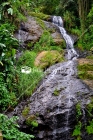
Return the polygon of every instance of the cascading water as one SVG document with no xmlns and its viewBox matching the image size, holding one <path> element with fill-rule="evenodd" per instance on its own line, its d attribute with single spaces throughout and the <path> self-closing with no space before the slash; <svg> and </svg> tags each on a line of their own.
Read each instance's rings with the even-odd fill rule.
<svg viewBox="0 0 93 140">
<path fill-rule="evenodd" d="M 69 61 L 68 60 L 67 65 L 71 65 L 70 66 L 68 70 L 67 82 L 68 80 L 69 82 L 69 80 L 73 74 L 74 70 L 73 72 L 73 61 L 70 61 L 78 57 L 78 55 L 74 48 L 73 43 L 74 43 L 73 39 L 69 36 L 63 26 L 63 21 L 61 17 L 59 16 L 53 16 L 53 24 L 55 24 L 59 29 L 61 34 L 65 40 L 66 43 L 67 53 L 68 51 L 67 58 Z M 68 86 L 66 90 L 65 89 L 65 93 L 69 94 L 68 95 L 67 110 L 66 120 L 66 124 L 64 128 L 64 132 L 65 131 L 67 132 L 66 136 L 66 140 L 68 140 L 69 130 L 70 129 L 69 126 L 69 119 L 72 103 L 71 98 L 72 100 L 72 94 L 71 96 L 70 90 L 71 86 Z M 58 106 L 57 114 L 59 113 L 59 109 L 60 103 Z M 56 131 L 56 128 L 55 129 Z"/>
<path fill-rule="evenodd" d="M 62 35 L 66 42 L 67 51 L 68 53 L 68 57 L 67 55 L 68 60 L 71 60 L 73 58 L 77 58 L 78 56 L 77 52 L 75 50 L 73 45 L 74 41 L 72 39 L 66 32 L 66 31 L 63 26 L 63 21 L 61 17 L 59 16 L 53 16 L 53 22 L 59 29 Z"/>
</svg>

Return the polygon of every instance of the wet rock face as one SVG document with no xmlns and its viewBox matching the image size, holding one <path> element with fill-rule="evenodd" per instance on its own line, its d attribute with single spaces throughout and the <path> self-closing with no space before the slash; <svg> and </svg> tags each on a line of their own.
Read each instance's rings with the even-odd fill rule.
<svg viewBox="0 0 93 140">
<path fill-rule="evenodd" d="M 91 93 L 89 89 L 77 76 L 77 72 L 76 68 L 77 64 L 77 60 L 69 60 L 68 62 L 60 63 L 55 65 L 51 67 L 46 71 L 46 75 L 42 82 L 40 86 L 37 90 L 28 101 L 20 103 L 15 109 L 12 113 L 12 115 L 18 115 L 20 119 L 19 120 L 19 124 L 21 128 L 31 128 L 31 126 L 27 127 L 26 120 L 33 115 L 35 116 L 38 123 L 38 127 L 35 130 L 36 140 L 75 140 L 72 136 L 72 132 L 74 128 L 76 120 L 76 110 L 75 105 L 79 102 L 81 102 L 81 106 L 83 106 L 89 103 L 90 101 L 89 97 Z M 25 107 L 29 107 L 29 113 L 24 117 L 22 113 L 22 112 Z"/>
<path fill-rule="evenodd" d="M 23 23 L 21 23 L 19 31 L 15 33 L 15 37 L 21 42 L 21 46 L 23 47 L 27 47 L 28 43 L 32 43 L 33 44 L 38 41 L 43 31 L 41 27 L 40 28 L 39 24 L 37 24 L 36 20 L 32 17 L 27 17 L 27 21 Z"/>
<path fill-rule="evenodd" d="M 27 21 L 26 22 L 22 22 L 20 25 L 20 29 L 16 32 L 14 36 L 19 40 L 20 44 L 21 47 L 24 48 L 28 48 L 28 49 L 34 46 L 35 43 L 39 41 L 40 38 L 43 33 L 44 29 L 41 27 L 40 23 L 38 23 L 34 17 L 27 17 Z M 60 32 L 56 26 L 49 22 L 45 21 L 42 20 L 42 21 L 44 24 L 47 31 L 48 29 L 56 45 L 61 45 L 66 46 L 65 43 L 64 39 L 61 38 L 63 38 L 61 34 L 60 33 Z"/>
</svg>

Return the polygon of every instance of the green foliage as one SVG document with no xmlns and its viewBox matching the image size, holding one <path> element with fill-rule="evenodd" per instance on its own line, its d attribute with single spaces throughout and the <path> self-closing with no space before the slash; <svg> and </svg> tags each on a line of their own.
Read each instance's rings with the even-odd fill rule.
<svg viewBox="0 0 93 140">
<path fill-rule="evenodd" d="M 18 83 L 17 81 L 18 87 L 17 86 L 18 91 L 17 96 L 19 96 L 19 98 L 22 97 L 26 96 L 25 97 L 31 96 L 32 92 L 35 90 L 36 86 L 43 76 L 43 72 L 39 69 L 34 66 L 34 62 L 35 60 L 36 54 L 35 52 L 25 51 L 24 53 L 19 59 L 17 63 L 17 67 L 18 73 L 17 75 L 18 79 Z M 21 72 L 21 68 L 24 66 L 26 66 L 31 68 L 31 72 L 29 74 L 23 73 Z"/>
<path fill-rule="evenodd" d="M 4 12 L 7 11 L 8 12 L 9 11 L 9 7 L 7 10 L 6 7 L 7 6 L 11 5 L 10 4 L 10 2 L 3 2 L 2 4 L 1 2 L 0 11 L 0 21 L 4 15 Z M 13 10 L 13 9 L 12 8 L 12 10 Z M 8 13 L 8 14 L 9 14 L 10 13 Z"/>
<path fill-rule="evenodd" d="M 49 49 L 52 44 L 54 43 L 52 38 L 49 32 L 45 30 L 42 35 L 39 41 L 39 42 L 36 43 L 34 47 L 34 48 L 36 51 L 40 51 L 44 50 Z"/>
<path fill-rule="evenodd" d="M 86 130 L 88 134 L 93 134 L 93 119 L 88 123 L 90 124 L 86 126 Z"/>
<path fill-rule="evenodd" d="M 0 87 L 1 85 L 0 92 L 0 109 L 1 107 L 3 111 L 4 110 L 10 106 L 13 105 L 13 101 L 16 106 L 16 101 L 14 101 L 15 99 L 16 99 L 15 94 L 12 89 L 12 84 L 14 76 L 15 75 L 11 75 L 14 74 L 14 63 L 16 50 L 14 49 L 17 48 L 18 44 L 18 43 L 17 39 L 14 38 L 11 32 L 13 32 L 14 28 L 15 27 L 10 25 L 10 24 L 7 23 L 0 26 L 0 84 L 1 82 Z"/>
<path fill-rule="evenodd" d="M 43 2 L 44 8 L 43 7 L 43 12 L 49 14 L 54 14 L 56 10 L 56 7 L 59 5 L 60 1 L 58 0 L 47 0 Z"/>
<path fill-rule="evenodd" d="M 91 118 L 92 117 L 93 105 L 93 99 L 90 100 L 92 101 L 88 104 L 87 104 L 86 108 L 88 112 L 88 114 Z"/>
<path fill-rule="evenodd" d="M 75 15 L 74 17 L 73 12 L 67 11 L 65 12 L 64 13 L 63 18 L 65 21 L 65 25 L 66 29 L 70 31 L 71 29 L 71 28 L 75 27 L 75 23 L 74 25 L 75 21 Z"/>
<path fill-rule="evenodd" d="M 30 140 L 35 137 L 32 135 L 27 134 L 19 131 L 18 129 L 19 127 L 17 123 L 16 122 L 18 119 L 18 117 L 13 117 L 9 119 L 8 117 L 2 114 L 0 114 L 0 129 L 2 132 L 3 136 L 5 140 Z"/>
<path fill-rule="evenodd" d="M 20 96 L 17 98 L 21 99 L 19 98 L 26 96 L 24 97 L 28 97 L 31 96 L 36 87 L 36 86 L 43 76 L 43 75 L 42 71 L 35 68 L 36 69 L 33 68 L 31 73 L 27 74 L 26 73 L 22 73 L 20 72 L 18 76 L 19 77 L 18 80 L 18 88 L 17 86 L 18 91 L 17 96 Z"/>
<path fill-rule="evenodd" d="M 38 127 L 38 122 L 35 120 L 31 122 L 32 127 Z"/>
<path fill-rule="evenodd" d="M 13 92 L 9 92 L 8 88 L 7 87 L 7 83 L 5 83 L 4 78 L 4 74 L 0 72 L 0 111 L 5 110 L 5 109 L 10 107 L 11 106 L 15 106 L 17 104 L 16 99 L 15 93 Z"/>
<path fill-rule="evenodd" d="M 79 118 L 82 114 L 81 108 L 81 104 L 79 103 L 77 103 L 76 106 L 76 117 Z"/>
<path fill-rule="evenodd" d="M 61 46 L 56 46 L 53 40 L 53 39 L 50 34 L 49 31 L 47 31 L 45 30 L 42 35 L 39 41 L 40 42 L 37 42 L 34 46 L 34 50 L 35 52 L 39 52 L 45 50 L 47 51 L 52 50 L 58 50 L 60 52 L 64 51 L 62 49 L 64 46 L 65 45 Z"/>
<path fill-rule="evenodd" d="M 81 140 L 82 138 L 81 139 L 82 134 L 82 130 L 86 132 L 85 133 L 89 134 L 87 135 L 93 134 L 93 118 L 92 120 L 93 116 L 92 114 L 93 112 L 93 100 L 91 96 L 91 102 L 85 106 L 85 109 L 87 113 L 86 114 L 86 122 L 84 122 L 82 121 L 83 113 L 81 111 L 81 106 L 79 102 L 76 106 L 77 120 L 77 125 L 75 125 L 75 128 L 73 132 L 72 136 L 76 137 L 76 140 Z"/>
<path fill-rule="evenodd" d="M 36 17 L 36 20 L 38 24 L 39 24 L 41 28 L 45 30 L 46 26 L 45 28 L 45 23 L 44 23 L 42 19 L 41 21 L 41 19 Z"/>
<path fill-rule="evenodd" d="M 93 59 L 93 55 L 90 55 L 85 58 L 92 59 Z"/>
<path fill-rule="evenodd" d="M 83 36 L 81 41 L 82 45 L 85 50 L 90 50 L 93 46 L 93 40 L 92 42 L 93 36 L 93 25 L 92 25 L 88 27 L 87 31 Z"/>
<path fill-rule="evenodd" d="M 29 50 L 25 51 L 21 57 L 19 59 L 17 63 L 17 66 L 20 67 L 24 66 L 28 66 L 32 68 L 34 67 L 34 62 L 36 57 L 36 53 L 32 51 L 27 51 Z"/>
<path fill-rule="evenodd" d="M 79 37 L 81 34 L 81 30 L 77 28 L 72 28 L 71 30 L 71 34 L 77 35 Z"/>
<path fill-rule="evenodd" d="M 4 24 L 0 26 L 0 61 L 2 62 L 3 66 L 1 66 L 0 70 L 3 70 L 3 72 L 10 71 L 10 67 L 13 66 L 14 58 L 16 52 L 14 48 L 16 47 L 17 49 L 18 43 L 17 39 L 15 39 L 11 33 L 10 33 L 12 29 L 13 32 L 14 27 L 9 24 Z"/>
<path fill-rule="evenodd" d="M 88 23 L 91 24 L 92 24 L 93 18 L 93 5 L 92 8 L 91 8 L 89 13 L 88 14 L 87 19 L 88 17 Z"/>
<path fill-rule="evenodd" d="M 78 65 L 78 71 L 79 69 L 78 76 L 82 79 L 88 79 L 92 80 L 93 78 L 93 74 L 90 72 L 88 72 L 93 70 L 93 65 L 91 64 L 84 64 L 82 65 Z"/>
<path fill-rule="evenodd" d="M 7 90 L 7 86 L 4 82 L 4 77 L 3 73 L 0 73 L 0 110 L 4 110 L 7 106 L 8 107 L 11 101 L 10 98 L 9 91 Z"/>
<path fill-rule="evenodd" d="M 81 105 L 82 104 L 78 103 L 76 105 L 76 112 L 77 124 L 76 124 L 74 129 L 73 132 L 72 136 L 76 137 L 76 140 L 81 140 L 81 136 L 82 132 L 81 134 L 82 125 L 82 121 L 81 123 L 80 119 L 82 116 Z"/>
<path fill-rule="evenodd" d="M 46 14 L 40 12 L 36 13 L 37 12 L 31 12 L 30 14 L 33 16 L 38 18 L 42 20 L 48 20 L 50 17 L 50 15 L 46 15 Z"/>
<path fill-rule="evenodd" d="M 82 64 L 84 65 L 79 65 L 78 68 L 80 70 L 85 70 L 92 71 L 93 69 L 93 65 L 91 64 Z"/>
<path fill-rule="evenodd" d="M 26 123 L 27 125 L 32 127 L 32 131 L 35 127 L 38 127 L 38 123 L 36 119 L 37 116 L 33 115 L 29 116 L 26 120 Z"/>
<path fill-rule="evenodd" d="M 81 122 L 78 122 L 78 125 L 76 125 L 74 130 L 72 136 L 81 136 L 81 129 L 82 125 Z"/>
<path fill-rule="evenodd" d="M 86 71 L 79 71 L 78 74 L 79 78 L 84 80 L 85 79 L 93 80 L 93 75 L 89 73 Z"/>
</svg>

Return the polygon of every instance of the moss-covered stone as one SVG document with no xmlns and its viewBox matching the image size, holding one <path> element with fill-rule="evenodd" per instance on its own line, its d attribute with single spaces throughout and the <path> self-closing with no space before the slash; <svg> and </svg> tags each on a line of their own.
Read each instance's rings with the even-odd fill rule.
<svg viewBox="0 0 93 140">
<path fill-rule="evenodd" d="M 50 35 L 52 36 L 52 37 L 55 44 L 55 45 L 62 46 L 63 49 L 66 48 L 66 43 L 64 39 L 63 39 L 61 34 L 56 31 Z"/>
<path fill-rule="evenodd" d="M 39 54 L 38 55 L 36 58 L 35 62 L 35 66 L 36 66 L 42 69 L 45 69 L 54 64 L 60 62 L 64 60 L 62 54 L 61 55 L 58 51 L 52 50 L 54 51 L 43 51 Z"/>
<path fill-rule="evenodd" d="M 48 21 L 49 19 L 50 21 L 51 16 L 50 15 L 42 14 L 44 13 L 39 13 L 31 12 L 30 15 L 34 17 L 36 17 L 40 19 Z"/>
<path fill-rule="evenodd" d="M 28 126 L 32 126 L 32 128 L 37 127 L 38 127 L 38 123 L 36 119 L 36 116 L 35 115 L 31 115 L 26 119 L 26 123 Z"/>
</svg>

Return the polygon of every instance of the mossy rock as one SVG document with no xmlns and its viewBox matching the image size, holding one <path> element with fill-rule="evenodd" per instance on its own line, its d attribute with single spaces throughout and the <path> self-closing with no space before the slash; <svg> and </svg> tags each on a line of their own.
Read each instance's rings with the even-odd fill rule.
<svg viewBox="0 0 93 140">
<path fill-rule="evenodd" d="M 61 54 L 57 51 L 55 50 L 51 50 L 53 51 L 43 51 L 40 53 L 38 55 L 35 60 L 35 66 L 36 66 L 42 69 L 45 69 L 56 63 L 60 62 L 64 60 L 62 54 Z"/>
<path fill-rule="evenodd" d="M 61 34 L 56 31 L 50 35 L 52 36 L 52 37 L 55 44 L 55 45 L 60 46 L 62 46 L 63 49 L 67 48 L 66 47 L 66 43 L 64 39 L 63 39 Z"/>
<path fill-rule="evenodd" d="M 44 14 L 39 12 L 40 13 L 31 12 L 31 14 L 30 12 L 31 16 L 39 18 L 43 20 L 49 21 L 51 18 L 51 16 L 49 15 Z"/>
</svg>

